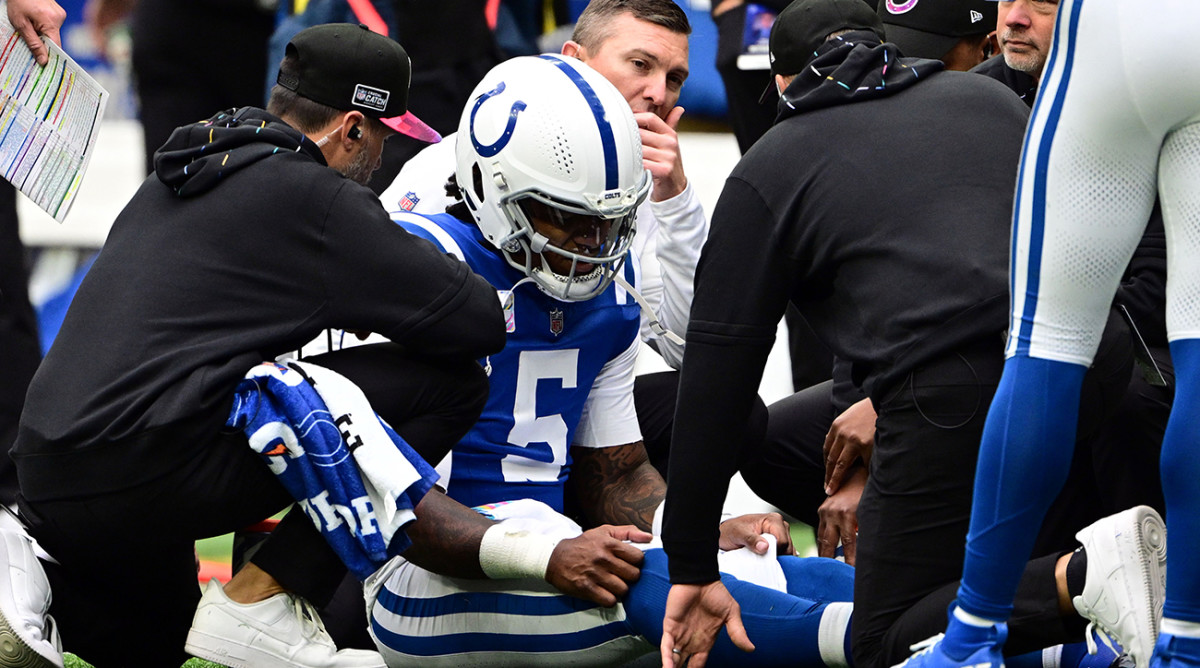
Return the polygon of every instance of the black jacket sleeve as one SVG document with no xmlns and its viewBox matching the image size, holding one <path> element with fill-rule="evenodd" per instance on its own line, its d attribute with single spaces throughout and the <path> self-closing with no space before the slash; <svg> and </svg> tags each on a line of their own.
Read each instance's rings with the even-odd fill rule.
<svg viewBox="0 0 1200 668">
<path fill-rule="evenodd" d="M 381 205 L 369 190 L 348 183 L 339 193 L 327 223 L 326 248 L 328 259 L 325 279 L 330 291 L 329 302 L 347 329 L 376 332 L 411 349 L 432 355 L 448 355 L 481 358 L 503 349 L 506 336 L 502 308 L 495 289 L 462 262 L 446 254 L 430 242 L 407 232 L 389 218 Z"/>
<path fill-rule="evenodd" d="M 746 426 L 775 333 L 787 303 L 793 272 L 774 230 L 774 218 L 757 192 L 745 182 L 730 178 L 714 211 L 711 232 L 699 262 L 676 412 L 663 533 L 664 546 L 669 556 L 672 583 L 702 583 L 717 580 L 718 523 L 728 484 L 738 458 L 734 450 Z"/>
</svg>

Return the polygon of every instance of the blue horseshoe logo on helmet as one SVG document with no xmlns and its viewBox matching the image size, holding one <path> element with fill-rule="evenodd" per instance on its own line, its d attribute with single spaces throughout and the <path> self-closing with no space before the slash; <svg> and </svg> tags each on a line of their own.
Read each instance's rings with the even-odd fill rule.
<svg viewBox="0 0 1200 668">
<path fill-rule="evenodd" d="M 485 145 L 480 143 L 475 134 L 475 117 L 481 105 L 488 99 L 503 92 L 505 88 L 505 82 L 500 82 L 495 89 L 481 95 L 476 101 L 472 109 L 470 119 L 470 137 L 474 148 L 481 157 L 492 157 L 502 150 L 509 142 L 514 131 L 519 112 L 525 110 L 527 106 L 525 102 L 519 100 L 513 103 L 505 129 L 499 138 L 493 144 Z"/>
</svg>

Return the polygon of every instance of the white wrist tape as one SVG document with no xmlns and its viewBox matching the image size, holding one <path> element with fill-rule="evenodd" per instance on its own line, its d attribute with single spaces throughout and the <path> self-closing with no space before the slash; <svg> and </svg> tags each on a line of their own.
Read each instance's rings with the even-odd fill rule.
<svg viewBox="0 0 1200 668">
<path fill-rule="evenodd" d="M 544 579 L 551 556 L 559 541 L 549 537 L 522 529 L 511 529 L 506 526 L 506 522 L 500 522 L 489 528 L 485 533 L 480 544 L 479 555 L 480 566 L 485 574 L 492 579 L 531 578 Z"/>
</svg>

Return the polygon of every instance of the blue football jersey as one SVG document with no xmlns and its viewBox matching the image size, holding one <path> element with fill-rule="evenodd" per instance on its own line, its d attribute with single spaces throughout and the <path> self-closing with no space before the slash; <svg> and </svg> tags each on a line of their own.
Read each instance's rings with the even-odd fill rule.
<svg viewBox="0 0 1200 668">
<path fill-rule="evenodd" d="M 505 306 L 508 336 L 504 351 L 480 362 L 490 369 L 490 395 L 479 421 L 453 451 L 450 478 L 442 481 L 451 497 L 470 507 L 519 498 L 536 499 L 561 512 L 563 508 L 563 484 L 570 467 L 569 451 L 589 392 L 602 368 L 632 345 L 639 333 L 640 309 L 629 293 L 612 284 L 597 298 L 581 302 L 563 302 L 546 295 L 531 281 L 512 288 L 525 277 L 486 243 L 478 227 L 443 213 L 429 217 L 396 212 L 395 220 L 410 232 L 434 242 L 445 251 L 459 257 L 496 288 Z M 626 262 L 623 270 L 626 280 L 636 287 L 634 262 Z"/>
</svg>

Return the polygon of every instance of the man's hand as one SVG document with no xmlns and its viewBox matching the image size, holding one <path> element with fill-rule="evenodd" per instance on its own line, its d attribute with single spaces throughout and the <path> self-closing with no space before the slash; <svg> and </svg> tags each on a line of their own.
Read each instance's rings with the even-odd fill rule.
<svg viewBox="0 0 1200 668">
<path fill-rule="evenodd" d="M 721 522 L 719 546 L 721 550 L 732 550 L 745 547 L 760 555 L 765 554 L 769 548 L 769 543 L 761 534 L 768 533 L 774 535 L 777 541 L 778 554 L 794 555 L 795 551 L 791 541 L 789 526 L 779 513 L 764 513 L 743 515 Z"/>
<path fill-rule="evenodd" d="M 61 47 L 60 29 L 66 17 L 66 11 L 52 0 L 8 0 L 7 6 L 8 18 L 13 27 L 29 47 L 39 65 L 46 65 L 48 61 L 48 50 L 39 35 L 43 35 Z"/>
<path fill-rule="evenodd" d="M 834 420 L 826 437 L 823 448 L 826 466 L 825 489 L 827 495 L 833 495 L 841 485 L 847 470 L 860 458 L 865 466 L 869 461 L 873 450 L 876 418 L 876 413 L 868 397 L 854 404 Z"/>
<path fill-rule="evenodd" d="M 818 556 L 832 558 L 836 556 L 836 548 L 840 540 L 843 547 L 845 563 L 854 566 L 856 558 L 857 518 L 857 507 L 867 480 L 867 471 L 865 467 L 856 466 L 835 493 L 827 498 L 818 509 L 819 522 L 817 530 Z"/>
<path fill-rule="evenodd" d="M 638 579 L 644 555 L 641 550 L 624 542 L 628 540 L 641 543 L 650 542 L 652 535 L 633 526 L 618 526 L 604 525 L 590 530 L 575 538 L 563 540 L 554 548 L 544 579 L 563 593 L 594 602 L 605 607 L 611 607 L 627 594 L 630 584 Z"/>
<path fill-rule="evenodd" d="M 643 166 L 650 171 L 653 179 L 653 188 L 650 196 L 652 201 L 663 201 L 681 194 L 688 183 L 682 165 L 676 128 L 684 112 L 683 107 L 674 107 L 665 120 L 650 112 L 636 112 L 634 116 L 640 131 L 643 148 Z"/>
<path fill-rule="evenodd" d="M 740 607 L 720 580 L 703 585 L 676 584 L 671 587 L 666 603 L 660 651 L 662 666 L 666 668 L 682 667 L 685 663 L 690 668 L 702 668 L 721 628 L 726 627 L 730 638 L 734 645 L 743 651 L 750 652 L 754 650 L 754 645 L 749 639 L 740 616 Z"/>
</svg>

